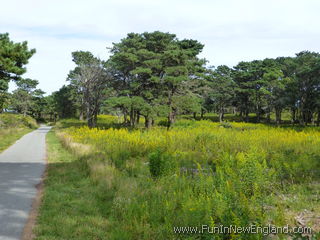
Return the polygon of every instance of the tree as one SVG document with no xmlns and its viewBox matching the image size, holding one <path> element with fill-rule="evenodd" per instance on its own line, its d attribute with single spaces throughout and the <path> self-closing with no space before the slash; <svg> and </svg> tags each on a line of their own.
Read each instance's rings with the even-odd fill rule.
<svg viewBox="0 0 320 240">
<path fill-rule="evenodd" d="M 81 108 L 85 108 L 86 116 L 89 128 L 96 127 L 97 120 L 97 116 L 99 112 L 100 107 L 102 103 L 102 98 L 105 90 L 108 86 L 108 82 L 111 81 L 111 77 L 107 70 L 106 63 L 95 57 L 90 52 L 78 51 L 72 53 L 73 60 L 77 67 L 69 73 L 68 79 L 71 83 L 78 91 L 79 97 L 80 95 Z"/>
<path fill-rule="evenodd" d="M 46 100 L 44 96 L 45 92 L 40 89 L 36 89 L 33 91 L 32 98 L 32 102 L 33 102 L 30 112 L 33 117 L 38 120 L 43 120 L 43 115 L 45 112 L 45 111 L 47 104 Z"/>
<path fill-rule="evenodd" d="M 76 102 L 73 96 L 73 89 L 71 85 L 66 86 L 64 85 L 57 91 L 52 94 L 53 100 L 53 104 L 54 112 L 56 112 L 60 118 L 63 118 L 74 117 L 76 114 L 77 107 Z"/>
<path fill-rule="evenodd" d="M 320 82 L 320 54 L 314 52 L 304 51 L 297 54 L 297 56 L 295 60 L 297 65 L 296 72 L 296 83 L 298 90 L 298 105 L 300 109 L 300 120 L 301 124 L 305 124 L 309 123 L 313 121 L 314 113 L 318 107 L 317 102 L 319 98 Z"/>
<path fill-rule="evenodd" d="M 126 96 L 130 98 L 136 97 L 140 97 L 144 100 L 143 109 L 135 109 L 131 108 L 129 111 L 130 119 L 130 124 L 134 126 L 136 116 L 141 115 L 145 117 L 147 128 L 155 116 L 159 113 L 158 109 L 164 109 L 160 106 L 166 105 L 167 109 L 168 123 L 168 129 L 173 122 L 178 109 L 172 100 L 178 96 L 185 96 L 191 94 L 187 85 L 188 82 L 196 77 L 196 73 L 202 67 L 202 63 L 196 56 L 201 52 L 203 45 L 194 40 L 178 40 L 174 34 L 160 32 L 156 31 L 150 33 L 146 32 L 141 34 L 131 33 L 119 43 L 115 44 L 111 50 L 112 55 L 109 60 L 115 71 L 115 78 L 119 97 Z"/>
<path fill-rule="evenodd" d="M 281 111 L 283 107 L 282 100 L 276 102 L 275 98 L 280 98 L 281 90 L 284 76 L 277 62 L 273 59 L 265 59 L 260 61 L 256 60 L 249 62 L 241 62 L 236 66 L 234 68 L 234 78 L 236 85 L 236 96 L 235 101 L 237 106 L 240 108 L 241 114 L 245 113 L 245 120 L 248 121 L 248 115 L 250 110 L 254 110 L 256 114 L 256 121 L 259 122 L 262 114 L 267 113 L 267 118 L 270 119 L 270 113 L 272 108 L 276 108 L 278 119 L 281 114 Z"/>
<path fill-rule="evenodd" d="M 173 100 L 179 96 L 185 96 L 189 91 L 188 87 L 190 82 L 195 78 L 197 78 L 197 74 L 203 70 L 202 66 L 205 62 L 197 58 L 197 56 L 202 50 L 204 45 L 201 44 L 194 40 L 183 40 L 181 41 L 177 40 L 172 43 L 164 53 L 163 60 L 163 73 L 162 83 L 163 93 L 167 100 L 166 104 L 167 104 L 169 112 L 168 117 L 168 130 L 172 124 L 175 120 L 175 117 L 178 110 L 174 105 Z"/>
<path fill-rule="evenodd" d="M 237 106 L 240 111 L 240 116 L 244 117 L 245 121 L 248 122 L 249 114 L 251 106 L 252 108 L 252 103 L 250 102 L 250 98 L 253 90 L 250 82 L 252 81 L 252 72 L 249 67 L 251 67 L 249 62 L 239 62 L 234 68 L 234 70 L 233 77 L 236 84 L 235 93 L 236 91 L 236 97 L 235 101 Z"/>
<path fill-rule="evenodd" d="M 137 118 L 141 115 L 145 117 L 146 127 L 150 127 L 152 120 L 158 112 L 157 109 L 160 90 L 159 78 L 163 75 L 161 57 L 167 46 L 176 36 L 172 34 L 159 32 L 155 32 L 151 33 L 142 33 L 144 34 L 129 33 L 125 39 L 122 39 L 120 43 L 116 43 L 111 50 L 112 55 L 109 62 L 115 70 L 115 82 L 114 86 L 117 91 L 117 95 L 122 101 L 126 98 L 131 98 L 127 101 L 133 102 L 142 98 L 144 103 L 143 105 L 143 109 L 134 108 L 134 106 L 141 106 L 141 104 L 130 104 L 129 109 L 121 108 L 125 111 L 123 114 L 130 117 L 129 122 L 131 126 L 134 126 Z"/>
<path fill-rule="evenodd" d="M 18 82 L 21 78 L 19 77 L 26 72 L 25 66 L 28 62 L 28 61 L 35 52 L 35 49 L 29 50 L 26 41 L 19 43 L 15 43 L 10 40 L 8 32 L 4 34 L 0 34 L 0 114 L 3 110 L 3 107 L 7 90 L 8 90 L 8 85 L 11 80 Z"/>
<path fill-rule="evenodd" d="M 265 80 L 265 84 L 262 88 L 261 90 L 264 94 L 264 98 L 266 101 L 267 109 L 266 107 L 267 117 L 267 121 L 270 122 L 270 115 L 273 109 L 275 110 L 276 119 L 276 123 L 279 124 L 281 123 L 281 113 L 284 108 L 285 108 L 288 101 L 288 96 L 287 98 L 285 86 L 289 83 L 290 79 L 291 78 L 284 78 L 284 75 L 281 70 L 277 67 L 269 69 L 265 74 L 264 72 L 263 79 Z"/>
<path fill-rule="evenodd" d="M 207 76 L 210 88 L 210 91 L 208 95 L 211 101 L 211 102 L 217 110 L 219 114 L 219 121 L 223 123 L 225 110 L 226 107 L 231 105 L 234 98 L 234 91 L 235 85 L 232 76 L 232 69 L 224 65 L 220 66 L 218 66 L 215 70 L 211 69 L 208 69 L 208 74 Z"/>
<path fill-rule="evenodd" d="M 56 102 L 54 98 L 54 93 L 52 94 L 44 97 L 45 104 L 45 108 L 44 109 L 43 114 L 45 117 L 45 119 L 50 119 L 48 120 L 56 122 L 58 115 Z"/>
<path fill-rule="evenodd" d="M 291 57 L 279 57 L 275 59 L 278 63 L 283 74 L 284 79 L 287 79 L 285 83 L 284 84 L 284 90 L 282 95 L 281 96 L 282 103 L 284 108 L 288 108 L 291 112 L 291 119 L 292 123 L 295 123 L 297 118 L 298 104 L 297 106 L 298 100 L 298 88 L 296 78 L 296 67 L 297 69 L 295 58 Z"/>
<path fill-rule="evenodd" d="M 12 101 L 12 105 L 14 109 L 26 116 L 28 112 L 31 108 L 33 104 L 33 95 L 36 88 L 38 84 L 38 81 L 27 78 L 28 79 L 22 79 L 16 83 L 18 87 L 14 92 L 13 90 Z"/>
</svg>

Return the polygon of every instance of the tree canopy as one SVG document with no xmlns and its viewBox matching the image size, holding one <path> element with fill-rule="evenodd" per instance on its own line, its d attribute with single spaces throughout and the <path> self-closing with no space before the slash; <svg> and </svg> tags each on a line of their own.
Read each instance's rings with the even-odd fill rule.
<svg viewBox="0 0 320 240">
<path fill-rule="evenodd" d="M 38 118 L 43 114 L 48 115 L 52 119 L 77 116 L 81 119 L 87 119 L 89 127 L 95 127 L 98 113 L 113 113 L 123 117 L 124 124 L 134 127 L 143 116 L 146 128 L 150 128 L 158 118 L 165 117 L 168 129 L 174 122 L 177 115 L 192 114 L 195 118 L 199 112 L 202 118 L 206 112 L 214 112 L 218 114 L 220 122 L 224 121 L 225 112 L 239 115 L 245 121 L 249 121 L 249 114 L 254 113 L 256 122 L 264 121 L 271 122 L 271 116 L 275 113 L 275 123 L 280 124 L 282 120 L 282 115 L 284 111 L 291 113 L 291 122 L 301 124 L 320 123 L 320 53 L 305 51 L 297 53 L 295 57 L 279 57 L 274 59 L 268 58 L 260 60 L 242 61 L 233 67 L 223 65 L 215 67 L 207 66 L 207 61 L 198 57 L 205 45 L 193 39 L 178 39 L 175 34 L 165 32 L 155 31 L 156 32 L 130 33 L 110 48 L 110 57 L 105 62 L 87 51 L 77 51 L 72 53 L 72 60 L 77 66 L 69 72 L 67 78 L 68 84 L 49 96 L 45 97 L 43 92 L 36 88 L 38 81 L 30 79 L 25 79 L 21 76 L 26 70 L 25 66 L 36 50 L 28 49 L 27 42 L 15 43 L 9 39 L 9 34 L 0 34 L 0 107 L 8 106 L 24 114 L 30 114 Z M 7 92 L 8 84 L 11 80 L 15 81 L 18 88 L 11 95 Z"/>
<path fill-rule="evenodd" d="M 2 111 L 6 98 L 7 100 L 7 95 L 8 85 L 11 80 L 18 82 L 21 80 L 21 75 L 25 73 L 26 71 L 25 65 L 27 64 L 29 60 L 35 52 L 35 49 L 28 49 L 28 45 L 26 41 L 20 43 L 16 43 L 10 40 L 8 32 L 0 35 L 0 112 Z"/>
</svg>

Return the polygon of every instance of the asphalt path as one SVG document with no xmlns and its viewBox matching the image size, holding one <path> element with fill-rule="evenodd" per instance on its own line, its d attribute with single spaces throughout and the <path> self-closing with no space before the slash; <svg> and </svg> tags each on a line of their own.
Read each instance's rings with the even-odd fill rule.
<svg viewBox="0 0 320 240">
<path fill-rule="evenodd" d="M 45 167 L 45 161 L 46 149 L 45 136 L 50 129 L 50 127 L 42 126 L 40 128 L 24 136 L 11 146 L 0 154 L 0 240 L 20 240 L 31 209 L 32 203 L 37 193 L 36 185 L 40 183 Z"/>
</svg>

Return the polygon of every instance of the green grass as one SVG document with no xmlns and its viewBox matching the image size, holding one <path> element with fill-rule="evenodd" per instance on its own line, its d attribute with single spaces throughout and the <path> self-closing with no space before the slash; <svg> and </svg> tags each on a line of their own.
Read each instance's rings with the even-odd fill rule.
<svg viewBox="0 0 320 240">
<path fill-rule="evenodd" d="M 9 128 L 29 128 L 34 129 L 38 127 L 36 120 L 29 116 L 24 116 L 20 114 L 5 113 L 1 113 L 0 116 L 0 129 Z"/>
<path fill-rule="evenodd" d="M 318 168 L 319 153 L 318 142 L 318 128 L 290 129 L 275 128 L 261 124 L 233 123 L 229 126 L 197 121 L 179 120 L 170 132 L 172 140 L 170 146 L 176 146 L 180 150 L 174 158 L 170 158 L 169 152 L 162 155 L 155 156 L 154 152 L 141 152 L 150 148 L 161 135 L 161 128 L 167 134 L 165 128 L 158 127 L 149 131 L 124 131 L 110 130 L 111 134 L 107 131 L 82 128 L 61 129 L 57 135 L 51 131 L 47 136 L 49 162 L 48 177 L 45 183 L 45 193 L 36 229 L 37 239 L 117 239 L 121 240 L 162 239 L 213 239 L 211 234 L 199 235 L 178 235 L 173 232 L 172 226 L 199 226 L 199 224 L 215 224 L 249 226 L 252 222 L 263 225 L 270 223 L 279 226 L 297 226 L 298 219 L 306 226 L 311 226 L 315 232 L 319 232 L 320 195 Z M 159 167 L 157 163 L 170 163 L 170 160 L 181 158 L 183 164 L 195 159 L 200 163 L 206 159 L 208 155 L 200 155 L 201 151 L 208 153 L 207 149 L 214 153 L 223 150 L 231 154 L 211 155 L 210 159 L 217 160 L 215 174 L 167 174 L 151 177 L 146 164 L 147 158 L 154 163 L 149 167 Z M 250 235 L 240 237 L 218 235 L 214 239 L 266 239 L 261 235 Z M 67 125 L 81 126 L 77 120 L 67 120 Z M 277 171 L 281 173 L 287 169 L 291 171 L 288 176 L 284 174 L 276 175 Z M 100 125 L 108 126 L 108 120 L 100 120 Z M 319 239 L 318 233 L 311 240 Z M 290 239 L 280 235 L 278 239 Z M 125 163 L 116 165 L 122 159 Z M 233 150 L 239 154 L 232 156 Z M 265 171 L 267 165 L 271 170 Z M 257 147 L 248 149 L 253 145 Z"/>
<path fill-rule="evenodd" d="M 69 152 L 62 146 L 54 131 L 47 133 L 48 157 L 48 162 L 47 177 L 45 181 L 45 186 L 44 195 L 37 224 L 35 231 L 38 240 L 51 240 L 55 239 L 64 240 L 78 239 L 76 240 L 103 239 L 108 239 L 105 233 L 108 227 L 108 221 L 106 217 L 108 213 L 107 205 L 102 203 L 108 198 L 108 194 L 91 180 L 86 166 L 85 159 L 80 159 Z"/>
<path fill-rule="evenodd" d="M 16 141 L 22 137 L 24 135 L 30 132 L 34 129 L 37 128 L 37 124 L 35 120 L 28 116 L 25 116 L 17 114 L 1 113 L 3 114 L 0 114 L 0 152 L 1 152 L 11 145 Z"/>
<path fill-rule="evenodd" d="M 0 140 L 1 138 L 0 145 L 0 152 L 1 152 L 11 145 L 23 136 L 28 133 L 32 131 L 32 129 L 26 128 L 11 128 L 9 129 L 0 129 Z"/>
</svg>

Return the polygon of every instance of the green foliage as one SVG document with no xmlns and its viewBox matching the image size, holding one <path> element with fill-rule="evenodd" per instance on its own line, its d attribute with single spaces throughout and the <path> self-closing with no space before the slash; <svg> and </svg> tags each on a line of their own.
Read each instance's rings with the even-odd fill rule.
<svg viewBox="0 0 320 240">
<path fill-rule="evenodd" d="M 33 129 L 38 127 L 37 123 L 36 122 L 33 118 L 29 116 L 25 116 L 17 114 L 13 114 L 3 113 L 4 114 L 0 114 L 0 128 L 29 128 Z"/>
<path fill-rule="evenodd" d="M 108 220 L 105 218 L 109 208 L 105 202 L 112 200 L 112 192 L 106 192 L 104 186 L 95 184 L 93 180 L 88 177 L 87 165 L 85 161 L 67 151 L 62 145 L 54 132 L 47 133 L 48 155 L 48 161 L 47 176 L 45 180 L 45 186 L 43 199 L 39 214 L 37 218 L 37 224 L 34 229 L 35 239 L 39 240 L 44 239 L 77 239 L 81 240 L 94 239 L 106 239 L 106 230 L 108 227 Z"/>
<path fill-rule="evenodd" d="M 38 127 L 38 126 L 36 122 L 32 117 L 15 114 L 1 113 L 3 114 L 0 114 L 0 152 L 7 148 L 17 140 L 34 129 Z"/>
<path fill-rule="evenodd" d="M 78 106 L 76 105 L 73 93 L 73 89 L 71 85 L 65 86 L 65 85 L 62 87 L 57 91 L 52 94 L 53 97 L 52 102 L 50 106 L 53 108 L 53 112 L 55 113 L 56 112 L 60 118 L 68 118 L 73 117 L 76 115 L 76 111 Z"/>
<path fill-rule="evenodd" d="M 227 128 L 232 128 L 232 124 L 228 122 L 223 122 L 219 125 L 222 127 Z"/>
<path fill-rule="evenodd" d="M 9 81 L 13 80 L 19 82 L 21 75 L 26 72 L 26 68 L 24 67 L 28 62 L 29 58 L 35 53 L 35 49 L 28 50 L 27 41 L 20 43 L 15 43 L 10 40 L 8 32 L 4 34 L 0 34 L 0 113 L 2 111 L 4 104 L 4 100 L 1 96 L 2 95 L 7 92 L 8 88 Z"/>
<path fill-rule="evenodd" d="M 153 177 L 158 177 L 173 174 L 177 171 L 177 162 L 175 158 L 172 155 L 161 150 L 157 150 L 157 151 L 150 153 L 148 159 L 149 157 L 149 166 L 150 172 Z"/>
<path fill-rule="evenodd" d="M 191 111 L 199 111 L 199 102 L 192 92 L 188 90 L 188 85 L 192 80 L 191 76 L 195 76 L 201 67 L 201 62 L 196 56 L 201 52 L 203 45 L 194 40 L 178 40 L 174 34 L 165 33 L 157 31 L 150 33 L 146 32 L 141 34 L 131 33 L 119 43 L 116 43 L 111 50 L 110 65 L 114 68 L 115 72 L 114 87 L 117 93 L 117 97 L 122 98 L 125 96 L 129 98 L 139 97 L 143 99 L 143 109 L 136 109 L 131 106 L 129 109 L 123 107 L 124 115 L 130 115 L 130 125 L 135 126 L 135 114 L 144 116 L 147 123 L 153 117 L 164 114 L 162 105 L 167 105 L 166 115 L 172 116 L 178 112 Z M 173 116 L 169 120 L 173 122 Z"/>
<path fill-rule="evenodd" d="M 218 67 L 214 70 L 212 69 L 208 69 L 208 72 L 205 78 L 206 78 L 208 82 L 208 86 L 210 89 L 206 95 L 205 103 L 209 109 L 208 105 L 213 105 L 213 108 L 219 113 L 220 121 L 221 123 L 224 119 L 224 115 L 226 107 L 230 106 L 235 96 L 235 85 L 234 81 L 232 77 L 232 70 L 228 67 L 223 65 Z"/>
<path fill-rule="evenodd" d="M 319 203 L 316 201 L 317 187 L 307 185 L 319 182 L 319 132 L 317 128 L 307 128 L 296 130 L 289 128 L 279 128 L 258 124 L 231 123 L 224 127 L 219 123 L 183 119 L 176 122 L 170 132 L 162 127 L 156 127 L 147 131 L 109 128 L 105 130 L 82 128 L 67 129 L 64 134 L 79 144 L 89 144 L 93 148 L 92 152 L 98 151 L 101 155 L 98 162 L 105 165 L 100 168 L 90 168 L 92 177 L 110 168 L 114 169 L 100 176 L 100 184 L 106 182 L 107 189 L 114 194 L 114 198 L 108 202 L 111 210 L 108 216 L 111 226 L 107 232 L 111 238 L 132 239 L 208 239 L 213 237 L 211 233 L 195 234 L 178 234 L 173 231 L 173 227 L 182 226 L 198 226 L 207 225 L 211 227 L 223 225 L 249 226 L 253 224 L 261 227 L 270 223 L 280 227 L 287 224 L 295 227 L 295 216 L 305 209 L 320 209 Z M 238 235 L 232 234 L 223 235 L 219 234 L 214 235 L 215 239 L 262 239 L 264 235 L 243 233 Z M 95 154 L 87 163 L 97 161 Z M 312 205 L 305 204 L 306 197 Z M 301 191 L 311 191 L 305 194 Z"/>
<path fill-rule="evenodd" d="M 107 92 L 106 90 L 111 80 L 111 76 L 109 68 L 106 63 L 98 58 L 93 56 L 91 52 L 85 51 L 77 51 L 72 53 L 73 61 L 76 65 L 75 69 L 70 72 L 67 79 L 70 83 L 71 87 L 76 94 L 74 96 L 78 105 L 80 109 L 80 116 L 86 115 L 85 116 L 89 127 L 96 127 L 97 121 L 97 116 L 99 113 L 100 107 Z"/>
<path fill-rule="evenodd" d="M 36 103 L 34 100 L 39 90 L 36 90 L 37 84 L 38 86 L 38 81 L 27 78 L 28 79 L 22 79 L 17 83 L 18 89 L 14 90 L 12 96 L 12 102 L 11 107 L 18 112 L 23 114 L 24 116 L 31 111 L 31 109 L 35 107 Z"/>
</svg>

